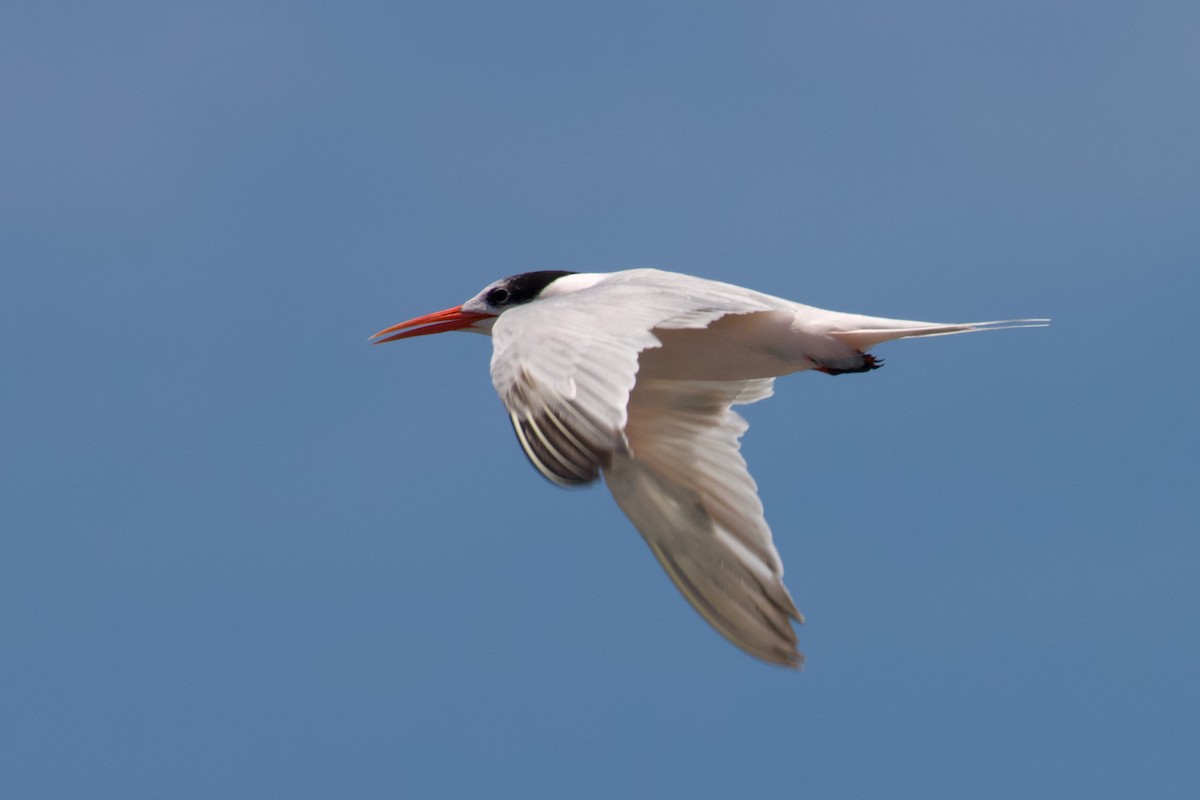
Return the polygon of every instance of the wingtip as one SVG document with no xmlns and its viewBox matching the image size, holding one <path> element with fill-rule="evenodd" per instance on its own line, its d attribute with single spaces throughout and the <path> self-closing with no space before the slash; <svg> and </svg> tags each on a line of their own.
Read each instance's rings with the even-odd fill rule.
<svg viewBox="0 0 1200 800">
<path fill-rule="evenodd" d="M 797 650 L 794 650 L 783 658 L 777 660 L 761 659 L 770 664 L 799 672 L 804 670 L 806 662 L 806 656 Z"/>
<path fill-rule="evenodd" d="M 770 665 L 797 671 L 803 671 L 806 664 L 806 656 L 794 647 L 789 650 L 781 650 L 775 653 L 767 654 L 759 652 L 752 652 L 732 641 L 740 649 L 761 661 Z"/>
</svg>

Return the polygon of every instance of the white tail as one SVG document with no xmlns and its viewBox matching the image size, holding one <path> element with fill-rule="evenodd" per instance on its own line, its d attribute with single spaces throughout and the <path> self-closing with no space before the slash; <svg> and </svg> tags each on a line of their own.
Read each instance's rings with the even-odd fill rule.
<svg viewBox="0 0 1200 800">
<path fill-rule="evenodd" d="M 951 324 L 933 323 L 857 316 L 854 323 L 860 326 L 852 329 L 829 331 L 831 336 L 863 352 L 878 343 L 904 338 L 947 335 L 970 332 L 1022 328 L 1045 327 L 1050 324 L 1050 319 L 1021 319 Z"/>
</svg>

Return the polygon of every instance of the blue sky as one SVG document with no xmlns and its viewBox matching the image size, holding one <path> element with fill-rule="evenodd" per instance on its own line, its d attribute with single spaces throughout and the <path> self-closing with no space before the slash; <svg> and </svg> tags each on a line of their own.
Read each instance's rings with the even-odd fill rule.
<svg viewBox="0 0 1200 800">
<path fill-rule="evenodd" d="M 881 797 L 1195 797 L 1200 792 L 1197 611 L 1199 424 L 1192 338 L 1200 280 L 1200 11 L 1194 3 L 219 3 L 11 4 L 0 32 L 0 195 L 4 276 L 0 300 L 0 788 L 10 797 Z M 838 310 L 943 321 L 1050 315 L 1053 328 L 882 345 L 886 369 L 834 379 L 808 373 L 779 381 L 775 398 L 749 409 L 745 445 L 800 610 L 807 668 L 799 674 L 757 663 L 715 635 L 678 595 L 602 487 L 563 492 L 540 478 L 521 456 L 488 380 L 486 339 L 451 335 L 371 349 L 366 336 L 388 324 L 463 301 L 495 277 L 535 269 L 612 270 L 643 265 L 695 273 Z"/>
</svg>

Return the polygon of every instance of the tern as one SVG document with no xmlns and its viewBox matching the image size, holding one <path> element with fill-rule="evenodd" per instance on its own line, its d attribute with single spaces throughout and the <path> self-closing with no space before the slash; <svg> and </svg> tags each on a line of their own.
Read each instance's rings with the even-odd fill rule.
<svg viewBox="0 0 1200 800">
<path fill-rule="evenodd" d="M 811 369 L 831 375 L 868 372 L 883 365 L 867 348 L 895 339 L 1046 325 L 1049 320 L 1033 319 L 947 324 L 882 318 L 826 310 L 712 280 L 648 268 L 608 273 L 531 271 L 495 281 L 463 304 L 396 324 L 369 337 L 377 344 L 457 329 L 492 336 L 491 377 L 525 454 L 539 472 L 557 485 L 578 486 L 602 479 L 682 595 L 722 635 L 749 654 L 770 663 L 799 668 L 803 661 L 793 623 L 804 622 L 783 582 L 783 569 L 753 480 L 739 451 L 739 440 L 749 426 L 733 407 L 770 397 L 775 377 Z"/>
</svg>

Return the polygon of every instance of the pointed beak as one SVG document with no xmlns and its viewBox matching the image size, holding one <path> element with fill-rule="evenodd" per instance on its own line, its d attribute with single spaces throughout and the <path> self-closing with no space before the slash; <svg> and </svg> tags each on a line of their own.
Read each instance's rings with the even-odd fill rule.
<svg viewBox="0 0 1200 800">
<path fill-rule="evenodd" d="M 440 311 L 408 320 L 384 329 L 372 335 L 373 345 L 413 337 L 466 328 L 478 321 L 493 316 L 488 314 L 463 311 L 460 305 Z"/>
</svg>

